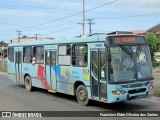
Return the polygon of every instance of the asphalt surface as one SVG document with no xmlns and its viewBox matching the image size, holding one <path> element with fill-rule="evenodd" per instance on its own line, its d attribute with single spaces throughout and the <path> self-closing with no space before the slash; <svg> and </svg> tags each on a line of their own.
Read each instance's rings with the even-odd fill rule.
<svg viewBox="0 0 160 120">
<path fill-rule="evenodd" d="M 160 111 L 160 102 L 147 99 L 140 99 L 129 101 L 128 101 L 121 103 L 117 103 L 109 104 L 92 101 L 90 106 L 82 106 L 78 104 L 75 97 L 58 93 L 54 94 L 53 93 L 49 93 L 45 90 L 40 89 L 36 89 L 32 92 L 30 92 L 26 91 L 23 85 L 19 85 L 9 80 L 6 73 L 0 73 L 0 111 L 107 111 L 136 111 Z M 128 120 L 128 119 L 127 117 L 119 117 L 121 118 L 113 117 L 108 117 L 110 118 L 102 117 L 95 117 L 97 118 L 89 117 L 85 118 L 81 117 L 77 118 L 66 118 L 54 117 L 52 118 L 28 118 L 31 119 L 35 119 L 39 120 L 40 119 L 49 119 L 53 120 L 66 119 L 64 120 L 70 119 L 68 120 L 74 119 L 81 120 L 88 119 L 86 120 L 94 119 L 98 119 L 103 120 L 110 119 L 114 120 L 115 119 L 124 119 Z M 154 119 L 160 119 L 156 117 L 140 117 L 138 119 L 143 120 L 149 119 L 147 120 Z M 137 119 L 137 118 L 138 117 L 130 117 L 129 119 L 133 119 Z M 16 118 L 12 118 L 16 120 L 18 119 Z M 1 117 L 0 120 L 2 119 Z"/>
</svg>

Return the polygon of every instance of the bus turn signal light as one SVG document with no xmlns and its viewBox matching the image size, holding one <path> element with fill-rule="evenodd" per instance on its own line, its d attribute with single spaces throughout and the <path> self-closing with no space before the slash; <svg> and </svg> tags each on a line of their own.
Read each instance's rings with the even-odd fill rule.
<svg viewBox="0 0 160 120">
<path fill-rule="evenodd" d="M 149 90 L 152 90 L 153 88 L 153 81 L 151 81 L 149 86 Z"/>
<path fill-rule="evenodd" d="M 151 86 L 150 85 L 149 90 L 152 90 L 154 88 Z"/>
</svg>

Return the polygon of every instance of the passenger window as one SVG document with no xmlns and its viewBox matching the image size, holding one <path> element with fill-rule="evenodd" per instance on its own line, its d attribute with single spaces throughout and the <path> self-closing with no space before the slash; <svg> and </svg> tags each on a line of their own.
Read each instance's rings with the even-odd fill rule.
<svg viewBox="0 0 160 120">
<path fill-rule="evenodd" d="M 79 45 L 73 45 L 72 48 L 72 65 L 75 66 L 87 66 L 88 62 L 87 64 L 88 60 L 88 56 L 87 58 L 88 54 L 88 48 L 86 44 L 83 45 L 83 44 Z"/>
<path fill-rule="evenodd" d="M 58 64 L 61 65 L 70 65 L 71 61 L 71 45 L 61 45 L 60 47 L 59 45 L 58 59 Z"/>
<path fill-rule="evenodd" d="M 44 47 L 40 46 L 36 46 L 38 47 L 33 47 L 33 62 L 34 60 L 36 64 L 37 63 L 43 64 L 44 62 Z"/>
<path fill-rule="evenodd" d="M 32 59 L 32 47 L 24 47 L 23 50 L 23 62 L 26 63 L 31 63 Z"/>
<path fill-rule="evenodd" d="M 14 48 L 8 48 L 8 58 L 10 62 L 14 62 Z"/>
</svg>

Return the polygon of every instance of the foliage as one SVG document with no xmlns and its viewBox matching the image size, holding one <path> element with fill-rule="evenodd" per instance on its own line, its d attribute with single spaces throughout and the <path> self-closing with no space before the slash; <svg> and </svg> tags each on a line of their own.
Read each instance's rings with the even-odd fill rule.
<svg viewBox="0 0 160 120">
<path fill-rule="evenodd" d="M 154 53 L 160 51 L 160 38 L 155 36 L 155 34 L 153 33 L 147 33 L 145 36 L 145 37 L 148 42 L 150 49 L 152 61 L 152 63 L 154 67 L 159 65 L 159 64 L 154 58 Z"/>
<path fill-rule="evenodd" d="M 153 67 L 155 67 L 160 65 L 159 61 L 158 63 L 155 59 L 152 59 L 152 63 Z"/>
</svg>

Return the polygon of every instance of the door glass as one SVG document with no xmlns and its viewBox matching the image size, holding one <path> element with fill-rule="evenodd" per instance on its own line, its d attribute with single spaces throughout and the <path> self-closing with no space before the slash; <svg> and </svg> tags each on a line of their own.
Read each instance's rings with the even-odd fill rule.
<svg viewBox="0 0 160 120">
<path fill-rule="evenodd" d="M 20 65 L 21 63 L 22 60 L 21 59 L 21 52 L 18 52 L 18 60 Z"/>
<path fill-rule="evenodd" d="M 105 56 L 104 51 L 100 51 L 100 79 L 105 81 L 105 67 L 106 67 L 105 63 L 105 59 L 103 58 L 105 58 L 104 54 Z"/>
<path fill-rule="evenodd" d="M 16 63 L 18 63 L 18 53 L 16 51 Z"/>
<path fill-rule="evenodd" d="M 98 87 L 98 80 L 96 80 L 92 75 L 92 92 L 93 96 L 98 96 L 98 90 L 99 92 Z"/>
<path fill-rule="evenodd" d="M 16 63 L 22 64 L 21 63 L 21 53 L 20 52 L 16 52 Z"/>
<path fill-rule="evenodd" d="M 46 51 L 46 65 L 50 65 L 50 51 Z"/>
<path fill-rule="evenodd" d="M 92 54 L 92 71 L 95 77 L 98 78 L 98 51 L 93 51 Z"/>
<path fill-rule="evenodd" d="M 51 54 L 51 65 L 56 65 L 56 56 L 55 51 L 52 51 Z"/>
<path fill-rule="evenodd" d="M 106 98 L 106 94 L 107 96 L 106 91 L 106 84 L 105 83 L 101 83 L 100 86 L 100 92 L 101 98 Z"/>
<path fill-rule="evenodd" d="M 93 75 L 92 76 L 92 92 L 93 96 L 98 96 L 98 90 L 99 92 L 98 87 L 98 51 L 92 51 L 92 71 Z"/>
</svg>

